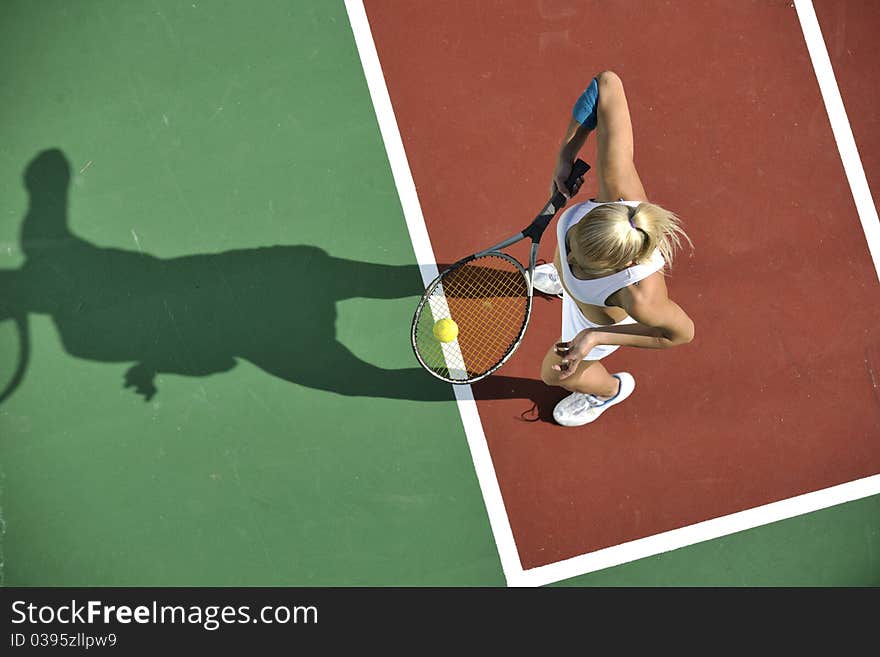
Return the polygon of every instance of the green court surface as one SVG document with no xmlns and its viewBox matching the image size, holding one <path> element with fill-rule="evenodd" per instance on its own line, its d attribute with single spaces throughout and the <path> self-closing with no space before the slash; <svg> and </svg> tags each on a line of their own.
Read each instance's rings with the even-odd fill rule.
<svg viewBox="0 0 880 657">
<path fill-rule="evenodd" d="M 505 582 L 452 389 L 418 371 L 409 344 L 409 326 L 421 280 L 343 2 L 260 0 L 254 3 L 155 0 L 151 2 L 5 2 L 0 9 L 0 105 L 5 133 L 0 150 L 0 387 L 12 377 L 21 347 L 12 317 L 29 316 L 30 356 L 23 381 L 0 407 L 2 582 L 7 586 L 503 586 Z M 880 498 L 873 497 L 567 581 L 568 585 L 851 586 L 880 584 Z M 34 175 L 30 198 L 22 177 L 28 168 Z"/>
</svg>

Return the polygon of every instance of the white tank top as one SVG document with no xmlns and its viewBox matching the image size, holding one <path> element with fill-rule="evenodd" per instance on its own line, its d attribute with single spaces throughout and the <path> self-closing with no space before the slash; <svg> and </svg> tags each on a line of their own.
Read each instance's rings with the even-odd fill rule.
<svg viewBox="0 0 880 657">
<path fill-rule="evenodd" d="M 638 264 L 605 277 L 587 280 L 578 279 L 573 274 L 567 261 L 566 235 L 569 229 L 594 208 L 608 203 L 598 203 L 591 200 L 571 206 L 560 217 L 557 223 L 557 239 L 560 256 L 561 271 L 559 272 L 566 287 L 577 301 L 595 306 L 610 307 L 604 302 L 615 292 L 629 285 L 639 282 L 664 267 L 665 261 L 659 251 L 655 250 L 647 263 Z M 637 208 L 641 201 L 625 201 L 621 199 L 618 203 Z"/>
</svg>

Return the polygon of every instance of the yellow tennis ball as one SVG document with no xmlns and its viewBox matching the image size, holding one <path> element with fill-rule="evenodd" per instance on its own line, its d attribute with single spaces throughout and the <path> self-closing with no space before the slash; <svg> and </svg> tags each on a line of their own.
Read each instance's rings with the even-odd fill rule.
<svg viewBox="0 0 880 657">
<path fill-rule="evenodd" d="M 433 329 L 433 333 L 436 339 L 442 342 L 450 342 L 456 339 L 459 331 L 458 326 L 452 319 L 445 318 L 435 322 Z"/>
</svg>

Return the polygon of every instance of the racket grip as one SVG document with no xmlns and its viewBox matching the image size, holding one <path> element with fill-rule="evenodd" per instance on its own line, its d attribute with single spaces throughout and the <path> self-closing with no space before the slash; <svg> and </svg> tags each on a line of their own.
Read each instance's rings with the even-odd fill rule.
<svg viewBox="0 0 880 657">
<path fill-rule="evenodd" d="M 568 199 L 560 192 L 556 192 L 551 198 L 548 204 L 537 218 L 527 227 L 522 232 L 523 236 L 531 237 L 535 244 L 539 242 L 544 231 L 551 220 L 566 203 Z M 571 173 L 566 181 L 566 186 L 571 189 L 576 181 L 586 173 L 592 167 L 582 160 L 577 159 L 573 165 Z"/>
<path fill-rule="evenodd" d="M 570 174 L 565 182 L 566 187 L 571 190 L 578 179 L 588 172 L 591 168 L 589 164 L 578 158 L 574 163 Z M 553 196 L 550 202 L 557 210 L 564 206 L 568 200 L 561 192 L 557 192 Z"/>
<path fill-rule="evenodd" d="M 590 165 L 581 159 L 577 159 L 573 165 L 572 171 L 566 181 L 566 185 L 570 188 L 578 178 L 580 178 L 590 170 Z"/>
</svg>

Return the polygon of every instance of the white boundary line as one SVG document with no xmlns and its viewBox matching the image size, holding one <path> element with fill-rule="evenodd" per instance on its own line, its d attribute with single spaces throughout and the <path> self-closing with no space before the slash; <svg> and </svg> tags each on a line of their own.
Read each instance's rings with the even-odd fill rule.
<svg viewBox="0 0 880 657">
<path fill-rule="evenodd" d="M 525 571 L 508 584 L 515 586 L 539 586 L 555 582 L 699 543 L 870 496 L 880 492 L 880 474 L 787 499 L 636 540 Z"/>
<path fill-rule="evenodd" d="M 420 267 L 424 285 L 429 285 L 439 273 L 396 119 L 362 0 L 345 0 L 346 8 L 398 192 L 417 261 Z M 510 582 L 522 573 L 522 568 L 476 405 L 470 385 L 453 385 L 456 400 L 469 446 L 505 577 Z"/>
<path fill-rule="evenodd" d="M 812 0 L 795 0 L 795 5 L 806 43 L 830 121 L 834 137 L 838 147 L 845 172 L 879 280 L 880 280 L 880 220 L 870 190 L 832 67 L 830 59 L 815 12 Z"/>
<path fill-rule="evenodd" d="M 441 342 L 440 347 L 448 372 L 449 378 L 457 380 L 467 379 L 467 368 L 453 366 L 449 363 L 465 365 L 459 341 L 456 339 L 450 342 Z M 429 309 L 435 322 L 445 318 L 451 318 L 451 312 L 448 306 L 442 283 L 438 283 L 438 287 L 435 291 L 439 290 L 439 294 L 433 294 L 428 300 Z"/>
<path fill-rule="evenodd" d="M 880 493 L 880 474 L 724 516 L 528 570 L 522 568 L 477 409 L 470 386 L 453 386 L 505 577 L 509 586 L 540 586 L 596 571 L 870 496 Z M 432 248 L 362 0 L 344 0 L 400 198 L 416 257 L 419 262 L 424 284 L 428 285 L 438 273 Z M 880 224 L 811 0 L 794 0 L 810 55 L 877 274 L 880 280 Z"/>
</svg>

